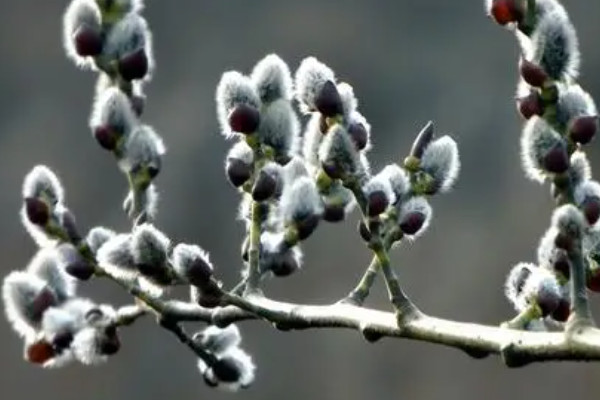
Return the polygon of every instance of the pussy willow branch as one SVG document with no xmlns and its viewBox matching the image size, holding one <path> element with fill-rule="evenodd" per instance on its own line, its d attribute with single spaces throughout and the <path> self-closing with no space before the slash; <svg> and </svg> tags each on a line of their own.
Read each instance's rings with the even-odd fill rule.
<svg viewBox="0 0 600 400">
<path fill-rule="evenodd" d="M 414 318 L 398 320 L 396 314 L 339 302 L 331 305 L 306 305 L 275 301 L 259 295 L 240 296 L 226 293 L 223 298 L 224 306 L 212 310 L 188 303 L 177 301 L 167 301 L 151 297 L 133 285 L 104 271 L 103 276 L 118 283 L 157 314 L 159 321 L 171 321 L 172 326 L 161 324 L 168 329 L 177 326 L 176 322 L 201 321 L 222 326 L 239 321 L 261 319 L 282 330 L 328 328 L 341 328 L 357 330 L 370 342 L 385 337 L 407 338 L 457 348 L 476 358 L 484 357 L 491 353 L 501 355 L 508 366 L 513 367 L 523 366 L 533 362 L 556 360 L 578 360 L 583 361 L 600 360 L 600 330 L 589 327 L 580 327 L 569 335 L 559 332 L 530 332 L 478 324 L 457 322 L 433 317 L 420 313 Z M 196 344 L 188 339 L 180 340 L 198 354 Z M 175 333 L 178 337 L 181 332 L 177 329 Z"/>
</svg>

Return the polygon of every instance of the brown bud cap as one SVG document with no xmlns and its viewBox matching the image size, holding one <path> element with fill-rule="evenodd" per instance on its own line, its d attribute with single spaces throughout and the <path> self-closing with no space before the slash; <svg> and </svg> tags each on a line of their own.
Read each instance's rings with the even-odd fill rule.
<svg viewBox="0 0 600 400">
<path fill-rule="evenodd" d="M 587 197 L 581 205 L 581 210 L 582 210 L 587 221 L 590 225 L 594 225 L 598 221 L 600 217 L 600 199 L 596 197 Z"/>
<path fill-rule="evenodd" d="M 293 255 L 292 251 L 287 251 L 282 255 L 280 260 L 272 265 L 270 269 L 276 277 L 285 277 L 290 275 L 299 269 L 299 265 L 296 258 Z"/>
<path fill-rule="evenodd" d="M 25 199 L 25 209 L 28 220 L 32 223 L 36 225 L 43 226 L 47 224 L 49 220 L 50 216 L 50 210 L 47 204 L 43 200 L 36 198 L 30 197 Z"/>
<path fill-rule="evenodd" d="M 208 308 L 214 308 L 220 306 L 222 298 L 223 293 L 220 287 L 217 282 L 212 278 L 207 284 L 202 287 L 198 300 L 198 304 L 203 307 Z"/>
<path fill-rule="evenodd" d="M 25 357 L 28 362 L 35 364 L 43 364 L 55 357 L 56 353 L 51 343 L 50 343 L 44 339 L 42 339 L 28 345 L 25 350 Z"/>
<path fill-rule="evenodd" d="M 557 143 L 553 148 L 549 150 L 543 158 L 542 163 L 543 168 L 550 173 L 561 174 L 567 171 L 570 165 L 569 157 L 567 149 L 565 143 Z"/>
<path fill-rule="evenodd" d="M 589 143 L 593 138 L 598 130 L 598 116 L 584 116 L 574 119 L 570 125 L 569 130 L 569 134 L 572 140 L 580 144 L 584 145 Z"/>
<path fill-rule="evenodd" d="M 572 238 L 567 235 L 563 233 L 558 233 L 556 236 L 554 243 L 557 248 L 565 250 L 568 254 L 572 250 L 574 245 L 573 240 Z"/>
<path fill-rule="evenodd" d="M 261 202 L 267 200 L 272 197 L 275 193 L 277 188 L 277 182 L 275 178 L 270 174 L 261 169 L 252 189 L 252 196 L 255 201 Z"/>
<path fill-rule="evenodd" d="M 315 99 L 315 106 L 320 113 L 327 117 L 333 117 L 339 115 L 343 113 L 343 106 L 341 97 L 337 89 L 335 84 L 331 81 L 326 81 L 320 91 L 317 95 Z"/>
<path fill-rule="evenodd" d="M 320 218 L 319 216 L 312 214 L 299 220 L 295 220 L 295 226 L 297 230 L 298 234 L 298 239 L 302 241 L 306 239 L 314 232 L 318 225 Z"/>
<path fill-rule="evenodd" d="M 107 355 L 113 355 L 117 353 L 121 347 L 121 343 L 115 325 L 107 327 L 98 344 L 100 354 Z"/>
<path fill-rule="evenodd" d="M 379 190 L 373 192 L 368 195 L 367 202 L 367 215 L 370 217 L 374 217 L 379 215 L 385 211 L 389 204 L 389 200 L 384 192 Z"/>
<path fill-rule="evenodd" d="M 260 123 L 260 112 L 253 106 L 246 104 L 239 104 L 229 113 L 228 121 L 230 126 L 233 131 L 248 134 L 255 132 L 258 128 Z"/>
<path fill-rule="evenodd" d="M 570 277 L 570 261 L 566 252 L 561 250 L 556 251 L 560 251 L 554 259 L 553 265 L 553 269 L 562 275 L 567 281 Z"/>
<path fill-rule="evenodd" d="M 401 222 L 399 226 L 403 233 L 409 235 L 413 235 L 417 233 L 423 226 L 425 222 L 426 218 L 425 214 L 418 212 L 411 212 L 406 215 Z"/>
<path fill-rule="evenodd" d="M 522 0 L 493 0 L 492 6 L 490 12 L 490 14 L 498 24 L 504 26 L 510 23 L 516 22 L 520 22 L 524 18 L 525 12 L 525 8 Z"/>
<path fill-rule="evenodd" d="M 518 109 L 520 113 L 525 119 L 529 119 L 535 115 L 542 115 L 544 111 L 544 106 L 540 94 L 536 91 L 532 91 L 530 94 L 524 97 L 517 99 L 517 103 Z"/>
<path fill-rule="evenodd" d="M 116 148 L 119 136 L 119 134 L 107 126 L 100 126 L 93 129 L 93 133 L 96 140 L 101 147 L 106 150 L 112 151 Z"/>
<path fill-rule="evenodd" d="M 237 382 L 240 378 L 241 372 L 234 361 L 228 358 L 223 358 L 216 361 L 211 367 L 215 377 L 220 381 L 226 383 Z"/>
<path fill-rule="evenodd" d="M 520 73 L 525 82 L 534 87 L 539 88 L 543 87 L 545 82 L 549 79 L 549 77 L 542 67 L 534 63 L 524 59 L 521 59 L 520 63 L 519 68 Z"/>
<path fill-rule="evenodd" d="M 348 133 L 355 146 L 358 151 L 360 151 L 366 148 L 368 141 L 368 133 L 365 127 L 362 123 L 351 123 L 348 127 Z"/>
<path fill-rule="evenodd" d="M 229 181 L 234 187 L 240 187 L 249 180 L 252 174 L 252 166 L 239 159 L 233 158 L 228 158 L 226 166 L 226 174 Z"/>
<path fill-rule="evenodd" d="M 197 287 L 201 288 L 209 284 L 210 279 L 213 273 L 212 267 L 207 263 L 205 259 L 200 257 L 201 258 L 195 258 L 193 262 L 191 262 L 186 271 L 186 277 L 190 284 Z"/>
<path fill-rule="evenodd" d="M 551 313 L 551 317 L 555 320 L 561 322 L 565 322 L 568 320 L 570 313 L 570 304 L 569 300 L 562 298 L 561 298 L 558 305 L 555 310 Z"/>
<path fill-rule="evenodd" d="M 118 64 L 118 69 L 119 73 L 124 80 L 129 81 L 140 79 L 144 78 L 147 74 L 149 69 L 149 63 L 147 55 L 144 48 L 141 48 L 128 54 L 119 59 Z"/>
<path fill-rule="evenodd" d="M 103 43 L 101 32 L 85 24 L 80 25 L 73 34 L 73 38 L 77 54 L 83 57 L 99 55 L 102 51 Z"/>
<path fill-rule="evenodd" d="M 345 218 L 345 207 L 342 205 L 333 205 L 325 205 L 324 212 L 322 217 L 325 221 L 334 223 L 343 221 Z"/>
<path fill-rule="evenodd" d="M 424 152 L 427 147 L 431 142 L 434 136 L 434 126 L 432 121 L 429 121 L 421 130 L 413 143 L 409 156 L 419 159 L 421 158 Z"/>
<path fill-rule="evenodd" d="M 77 279 L 84 281 L 89 280 L 94 273 L 94 267 L 86 260 L 83 257 L 80 253 L 72 244 L 64 243 L 57 248 L 63 267 L 67 273 Z"/>
<path fill-rule="evenodd" d="M 536 296 L 537 303 L 541 310 L 544 317 L 554 312 L 559 306 L 561 299 L 554 291 L 548 290 L 543 285 Z"/>
</svg>

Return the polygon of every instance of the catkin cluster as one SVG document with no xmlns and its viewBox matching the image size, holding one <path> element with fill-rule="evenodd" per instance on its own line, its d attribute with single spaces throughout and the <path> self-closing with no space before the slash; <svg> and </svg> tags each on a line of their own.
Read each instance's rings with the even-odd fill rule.
<svg viewBox="0 0 600 400">
<path fill-rule="evenodd" d="M 583 256 L 587 287 L 593 291 L 600 291 L 600 276 L 598 264 L 600 233 L 597 222 L 600 216 L 600 184 L 591 177 L 590 165 L 583 151 L 598 132 L 598 113 L 593 99 L 577 82 L 580 65 L 580 56 L 576 32 L 564 7 L 557 0 L 488 0 L 485 5 L 489 15 L 515 33 L 521 50 L 519 65 L 520 78 L 517 90 L 517 107 L 525 122 L 521 138 L 522 162 L 526 176 L 541 183 L 550 180 L 554 199 L 557 204 L 550 226 L 541 239 L 538 247 L 536 264 L 520 263 L 512 269 L 506 282 L 506 296 L 522 316 L 517 327 L 538 330 L 548 328 L 546 322 L 553 321 L 566 322 L 572 311 L 571 297 L 573 288 L 570 281 L 574 265 Z"/>
</svg>

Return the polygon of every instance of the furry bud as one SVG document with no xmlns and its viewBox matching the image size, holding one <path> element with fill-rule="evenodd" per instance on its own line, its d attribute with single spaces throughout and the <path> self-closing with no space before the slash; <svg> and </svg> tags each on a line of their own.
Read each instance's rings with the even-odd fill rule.
<svg viewBox="0 0 600 400">
<path fill-rule="evenodd" d="M 216 387 L 228 391 L 236 391 L 242 388 L 247 388 L 254 381 L 255 373 L 255 367 L 250 356 L 238 347 L 233 347 L 220 356 L 216 362 L 212 365 L 208 365 L 202 360 L 198 360 L 198 367 L 206 383 L 210 386 Z"/>
<path fill-rule="evenodd" d="M 453 186 L 458 176 L 460 169 L 460 162 L 458 148 L 456 143 L 450 136 L 443 136 L 431 142 L 429 146 L 425 149 L 421 158 L 421 169 L 433 178 L 433 182 L 432 186 L 427 192 L 434 193 L 439 192 L 444 193 L 449 191 Z"/>
<path fill-rule="evenodd" d="M 228 117 L 228 122 L 230 127 L 233 132 L 238 132 L 246 134 L 250 134 L 254 132 L 258 129 L 260 122 L 260 112 L 254 107 L 247 104 L 239 104 L 233 108 Z"/>
<path fill-rule="evenodd" d="M 517 99 L 518 110 L 523 117 L 527 120 L 536 115 L 541 116 L 544 111 L 544 105 L 539 92 L 535 91 L 531 91 L 529 95 Z"/>
<path fill-rule="evenodd" d="M 593 138 L 598 130 L 598 116 L 587 116 L 583 117 L 580 117 L 573 120 L 569 128 L 569 134 L 572 140 L 580 144 L 584 145 L 589 143 Z"/>
<path fill-rule="evenodd" d="M 318 190 L 313 180 L 307 177 L 301 177 L 290 183 L 284 188 L 280 202 L 280 209 L 283 221 L 286 223 L 293 223 L 297 228 L 301 240 L 307 238 L 317 228 L 318 221 L 323 211 Z"/>
<path fill-rule="evenodd" d="M 103 43 L 101 35 L 101 14 L 97 5 L 94 0 L 73 0 L 66 9 L 63 19 L 63 44 L 68 57 L 72 59 L 78 66 L 85 67 L 93 67 L 93 60 L 87 56 L 96 56 L 102 51 Z"/>
<path fill-rule="evenodd" d="M 150 127 L 146 125 L 140 125 L 133 130 L 125 142 L 122 157 L 119 161 L 119 165 L 124 172 L 134 175 L 133 180 L 135 185 L 139 188 L 145 189 L 161 170 L 162 164 L 162 158 L 166 151 L 161 137 Z"/>
<path fill-rule="evenodd" d="M 229 118 L 231 113 L 237 106 L 244 105 L 258 110 L 261 106 L 261 102 L 250 79 L 236 71 L 231 71 L 223 74 L 217 88 L 216 93 L 217 111 L 221 129 L 223 135 L 227 138 L 234 136 L 235 132 L 231 130 Z"/>
<path fill-rule="evenodd" d="M 573 205 L 567 204 L 556 209 L 552 216 L 552 221 L 551 225 L 557 229 L 560 235 L 566 236 L 567 239 L 581 239 L 587 223 L 582 212 Z M 559 245 L 560 239 L 556 239 L 556 243 L 558 247 L 563 248 L 568 251 L 570 246 Z"/>
<path fill-rule="evenodd" d="M 231 184 L 235 187 L 240 187 L 251 178 L 253 170 L 254 156 L 251 148 L 243 141 L 238 141 L 230 150 L 227 156 L 225 166 L 226 164 L 226 175 Z"/>
<path fill-rule="evenodd" d="M 334 104 L 336 99 L 341 109 L 341 100 L 339 93 L 335 87 L 335 75 L 331 69 L 313 57 L 309 57 L 303 60 L 296 73 L 295 78 L 296 95 L 300 104 L 301 110 L 305 113 L 313 112 L 317 110 L 317 97 L 327 95 L 327 93 L 322 93 L 324 85 L 328 82 L 330 87 L 329 92 L 334 98 L 336 93 L 338 97 L 329 103 Z M 320 101 L 331 100 L 331 98 L 327 99 L 324 98 Z"/>
<path fill-rule="evenodd" d="M 594 225 L 600 217 L 600 185 L 598 182 L 589 180 L 580 184 L 575 188 L 574 195 L 575 203 L 583 213 L 587 221 L 590 225 Z"/>
<path fill-rule="evenodd" d="M 209 254 L 198 246 L 179 243 L 173 250 L 173 267 L 178 276 L 193 285 L 201 288 L 207 284 L 211 277 L 214 269 L 209 259 Z"/>
<path fill-rule="evenodd" d="M 428 227 L 432 217 L 432 208 L 424 197 L 414 197 L 401 204 L 400 203 L 398 218 L 399 227 L 405 235 L 416 238 L 422 235 Z"/>
<path fill-rule="evenodd" d="M 192 301 L 198 304 L 202 307 L 207 308 L 214 308 L 220 306 L 221 304 L 223 293 L 219 283 L 213 279 L 210 279 L 201 289 L 195 286 L 191 286 L 191 297 Z"/>
<path fill-rule="evenodd" d="M 38 165 L 31 170 L 25 177 L 22 190 L 23 199 L 33 198 L 46 202 L 49 207 L 53 207 L 58 203 L 64 203 L 64 191 L 58 177 L 47 167 L 43 165 Z M 34 208 L 39 208 L 36 206 L 31 206 Z"/>
<path fill-rule="evenodd" d="M 90 279 L 94 273 L 94 268 L 81 254 L 77 248 L 69 243 L 62 243 L 57 249 L 58 255 L 62 269 L 71 276 L 79 280 L 85 281 Z"/>
<path fill-rule="evenodd" d="M 519 66 L 520 73 L 524 81 L 528 84 L 534 87 L 539 88 L 543 87 L 546 82 L 549 78 L 548 74 L 544 71 L 542 67 L 532 62 L 525 59 L 521 59 Z"/>
<path fill-rule="evenodd" d="M 237 325 L 231 324 L 224 328 L 220 328 L 214 325 L 210 325 L 203 330 L 196 333 L 193 338 L 197 342 L 208 351 L 217 355 L 223 354 L 232 348 L 240 345 L 241 341 L 241 335 Z"/>
<path fill-rule="evenodd" d="M 528 177 L 541 183 L 545 178 L 545 172 L 561 174 L 569 169 L 569 158 L 566 143 L 559 133 L 554 130 L 544 119 L 537 117 L 532 117 L 525 125 L 521 139 L 521 148 L 522 162 L 526 173 Z"/>
<path fill-rule="evenodd" d="M 383 175 L 380 173 L 369 180 L 363 188 L 363 191 L 367 199 L 367 215 L 370 217 L 374 217 L 379 215 L 385 211 L 389 205 L 396 202 L 395 195 L 391 183 L 385 174 Z"/>
<path fill-rule="evenodd" d="M 358 153 L 346 130 L 341 125 L 336 125 L 325 137 L 319 149 L 319 158 L 323 169 L 328 176 L 333 179 L 339 179 L 359 173 L 361 166 L 361 161 Z"/>
<path fill-rule="evenodd" d="M 90 119 L 90 127 L 95 138 L 102 148 L 112 151 L 116 149 L 121 139 L 130 133 L 138 123 L 133 111 L 129 100 L 125 94 L 116 88 L 107 88 L 95 97 L 92 113 Z"/>
<path fill-rule="evenodd" d="M 38 251 L 32 259 L 27 267 L 27 272 L 43 280 L 54 293 L 58 302 L 63 302 L 75 295 L 76 286 L 74 280 L 70 278 L 62 267 L 58 255 L 54 249 L 43 249 Z"/>
<path fill-rule="evenodd" d="M 486 0 L 486 6 L 488 14 L 501 26 L 505 26 L 509 24 L 520 22 L 524 17 L 526 12 L 524 4 L 525 2 L 521 0 Z"/>
<path fill-rule="evenodd" d="M 260 125 L 257 132 L 259 140 L 264 144 L 272 147 L 275 152 L 276 161 L 282 164 L 286 162 L 280 162 L 279 158 L 283 156 L 288 156 L 299 135 L 300 125 L 296 114 L 288 100 L 280 99 L 271 103 L 262 111 Z"/>
<path fill-rule="evenodd" d="M 273 197 L 278 190 L 278 187 L 282 184 L 282 180 L 280 168 L 272 163 L 264 167 L 259 173 L 254 183 L 252 190 L 252 196 L 255 201 L 263 202 Z"/>
<path fill-rule="evenodd" d="M 334 82 L 327 80 L 322 86 L 315 98 L 315 108 L 323 115 L 327 117 L 334 117 L 343 113 L 343 106 L 341 97 Z"/>
<path fill-rule="evenodd" d="M 169 284 L 172 279 L 167 263 L 167 256 L 170 244 L 170 240 L 165 235 L 150 224 L 143 224 L 136 227 L 133 232 L 130 246 L 133 260 L 140 273 L 154 282 L 160 284 Z"/>
<path fill-rule="evenodd" d="M 91 229 L 86 236 L 85 241 L 91 251 L 95 254 L 101 246 L 105 243 L 117 234 L 113 231 L 104 227 L 99 226 Z"/>
<path fill-rule="evenodd" d="M 270 54 L 257 63 L 252 72 L 251 79 L 256 88 L 258 95 L 262 102 L 266 104 L 281 99 L 290 100 L 292 96 L 292 77 L 288 66 L 280 57 L 274 54 Z"/>
<path fill-rule="evenodd" d="M 130 247 L 131 235 L 127 234 L 117 234 L 105 242 L 98 250 L 96 256 L 98 263 L 105 269 L 114 275 L 129 280 L 133 280 L 137 275 L 136 265 Z"/>
<path fill-rule="evenodd" d="M 561 293 L 557 282 L 554 276 L 550 271 L 538 267 L 532 264 L 520 263 L 512 269 L 507 279 L 505 287 L 507 297 L 513 304 L 517 311 L 522 311 L 532 304 L 536 304 L 539 306 L 543 316 L 551 314 L 558 308 L 561 298 Z"/>
</svg>

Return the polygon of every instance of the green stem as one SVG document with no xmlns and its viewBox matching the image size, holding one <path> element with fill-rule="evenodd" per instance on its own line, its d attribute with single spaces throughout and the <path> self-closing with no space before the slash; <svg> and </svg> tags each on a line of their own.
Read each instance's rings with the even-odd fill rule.
<svg viewBox="0 0 600 400">
<path fill-rule="evenodd" d="M 589 304 L 586 285 L 586 268 L 583 257 L 581 242 L 579 241 L 573 250 L 569 252 L 571 283 L 571 316 L 567 325 L 567 330 L 577 327 L 593 325 L 593 320 L 590 309 Z"/>
<path fill-rule="evenodd" d="M 379 270 L 379 264 L 377 258 L 373 257 L 372 261 L 359 282 L 355 288 L 341 301 L 343 302 L 347 302 L 358 306 L 362 306 L 369 295 L 370 294 L 370 290 L 373 285 Z"/>
<path fill-rule="evenodd" d="M 257 291 L 260 281 L 260 272 L 259 268 L 260 260 L 260 246 L 261 224 L 261 207 L 259 202 L 253 201 L 252 204 L 251 214 L 249 254 L 248 273 L 245 293 L 251 293 Z"/>
<path fill-rule="evenodd" d="M 532 321 L 541 317 L 542 313 L 538 305 L 533 303 L 531 306 L 522 311 L 516 316 L 511 320 L 504 323 L 501 326 L 505 328 L 522 330 Z"/>
</svg>

